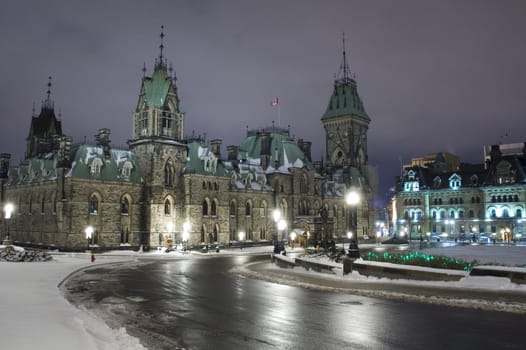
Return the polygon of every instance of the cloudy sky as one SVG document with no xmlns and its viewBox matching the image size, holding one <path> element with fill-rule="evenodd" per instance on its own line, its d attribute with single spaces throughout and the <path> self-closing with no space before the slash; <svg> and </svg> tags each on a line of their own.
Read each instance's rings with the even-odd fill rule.
<svg viewBox="0 0 526 350">
<path fill-rule="evenodd" d="M 165 27 L 165 54 L 177 74 L 180 97 L 186 114 L 186 134 L 206 135 L 207 140 L 218 138 L 223 140 L 223 155 L 227 145 L 240 143 L 247 129 L 265 127 L 279 118 L 270 104 L 271 98 L 280 97 L 280 126 L 290 125 L 293 136 L 313 141 L 313 159 L 320 160 L 324 154 L 324 133 L 320 119 L 325 110 L 341 60 L 343 31 L 351 70 L 356 77 L 359 91 L 371 120 L 368 137 L 369 163 L 378 169 L 382 195 L 394 184 L 394 177 L 400 173 L 400 162 L 406 163 L 413 157 L 440 151 L 455 153 L 465 162 L 481 162 L 485 145 L 526 141 L 526 2 L 521 0 L 318 0 L 149 0 L 77 1 L 3 0 L 0 15 L 0 97 L 1 105 L 0 152 L 12 153 L 14 165 L 22 160 L 34 102 L 38 113 L 46 96 L 48 77 L 52 76 L 51 96 L 62 116 L 64 133 L 74 137 L 74 142 L 91 141 L 99 128 L 111 128 L 113 146 L 124 145 L 131 136 L 131 115 L 137 101 L 144 62 L 150 74 L 159 51 L 161 24 Z"/>
</svg>

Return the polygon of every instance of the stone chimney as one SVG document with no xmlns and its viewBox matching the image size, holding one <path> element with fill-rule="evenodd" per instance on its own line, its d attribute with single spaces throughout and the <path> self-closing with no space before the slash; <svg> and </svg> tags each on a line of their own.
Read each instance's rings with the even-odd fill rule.
<svg viewBox="0 0 526 350">
<path fill-rule="evenodd" d="M 268 132 L 262 132 L 260 133 L 261 143 L 261 148 L 260 152 L 261 164 L 262 167 L 265 171 L 268 167 L 270 162 L 271 156 L 271 140 L 270 133 Z"/>
<path fill-rule="evenodd" d="M 219 160 L 220 156 L 220 152 L 222 141 L 221 139 L 215 139 L 210 141 L 211 149 L 212 152 Z"/>
<path fill-rule="evenodd" d="M 311 148 L 312 142 L 308 141 L 304 141 L 303 139 L 299 139 L 297 143 L 299 148 L 301 149 L 308 161 L 312 161 L 311 156 Z"/>
<path fill-rule="evenodd" d="M 98 132 L 98 135 L 96 135 L 96 139 L 97 145 L 102 147 L 103 148 L 104 156 L 107 158 L 111 157 L 110 156 L 110 145 L 109 147 L 110 142 L 111 142 L 109 137 L 111 133 L 110 129 L 105 128 L 101 128 Z"/>
<path fill-rule="evenodd" d="M 232 145 L 228 146 L 227 145 L 228 160 L 231 161 L 235 169 L 236 168 L 238 167 L 238 146 Z"/>
</svg>

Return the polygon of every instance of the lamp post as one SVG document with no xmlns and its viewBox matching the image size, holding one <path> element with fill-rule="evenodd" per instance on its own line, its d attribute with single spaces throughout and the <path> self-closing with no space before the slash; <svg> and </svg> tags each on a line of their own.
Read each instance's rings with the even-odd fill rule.
<svg viewBox="0 0 526 350">
<path fill-rule="evenodd" d="M 242 231 L 241 230 L 238 234 L 238 236 L 240 243 L 240 248 L 242 251 L 243 245 L 243 241 L 245 233 Z"/>
<path fill-rule="evenodd" d="M 353 235 L 354 234 L 350 231 L 347 232 L 347 237 L 349 241 L 349 250 L 351 247 L 351 239 Z"/>
<path fill-rule="evenodd" d="M 183 234 L 184 250 L 186 253 L 188 243 L 190 227 L 191 227 L 189 221 L 185 221 L 183 224 Z"/>
<path fill-rule="evenodd" d="M 14 208 L 13 204 L 9 203 L 6 203 L 4 206 L 4 210 L 5 216 L 4 216 L 6 223 L 6 235 L 5 239 L 3 243 L 4 245 L 8 245 L 12 242 L 10 240 L 9 221 Z"/>
<path fill-rule="evenodd" d="M 89 250 L 90 241 L 92 237 L 94 230 L 92 226 L 87 226 L 85 230 L 85 236 L 87 240 L 87 249 Z"/>
<path fill-rule="evenodd" d="M 291 233 L 290 237 L 291 239 L 292 249 L 294 249 L 294 242 L 296 237 L 296 233 L 294 231 L 292 232 Z"/>
<path fill-rule="evenodd" d="M 356 208 L 360 201 L 360 197 L 357 191 L 351 189 L 347 194 L 345 199 L 347 204 L 350 208 L 349 215 L 349 227 L 350 231 L 355 233 L 356 234 L 354 238 L 354 240 L 356 244 L 356 246 L 358 245 L 357 222 Z"/>
</svg>

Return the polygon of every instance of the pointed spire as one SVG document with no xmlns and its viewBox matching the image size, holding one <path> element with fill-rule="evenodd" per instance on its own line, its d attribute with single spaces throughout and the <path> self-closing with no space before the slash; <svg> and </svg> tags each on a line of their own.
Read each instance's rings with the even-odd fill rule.
<svg viewBox="0 0 526 350">
<path fill-rule="evenodd" d="M 36 117 L 36 115 L 35 102 L 33 102 L 32 113 L 32 117 Z"/>
<path fill-rule="evenodd" d="M 350 83 L 352 79 L 351 76 L 351 72 L 348 64 L 347 61 L 345 45 L 345 34 L 343 31 L 342 36 L 342 62 L 341 62 L 335 83 L 341 83 L 345 84 Z"/>
<path fill-rule="evenodd" d="M 47 97 L 45 101 L 43 103 L 42 107 L 45 108 L 49 109 L 53 109 L 53 103 L 50 98 L 51 90 L 52 83 L 51 82 L 52 78 L 53 77 L 49 76 L 48 81 L 47 87 L 48 87 L 47 93 Z"/>
<path fill-rule="evenodd" d="M 143 68 L 141 69 L 143 73 L 143 80 L 146 76 L 146 66 L 145 61 L 143 64 Z"/>
<path fill-rule="evenodd" d="M 163 58 L 164 40 L 165 35 L 164 32 L 164 25 L 161 25 L 161 35 L 160 33 L 161 42 L 159 48 L 160 48 L 160 52 L 158 60 L 158 62 L 156 62 L 156 68 L 166 68 L 166 61 L 164 57 Z"/>
</svg>

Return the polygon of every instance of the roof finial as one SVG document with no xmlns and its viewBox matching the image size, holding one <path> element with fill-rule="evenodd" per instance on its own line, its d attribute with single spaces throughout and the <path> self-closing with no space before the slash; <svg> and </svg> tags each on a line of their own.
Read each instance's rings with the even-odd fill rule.
<svg viewBox="0 0 526 350">
<path fill-rule="evenodd" d="M 141 69 L 143 73 L 143 79 L 145 78 L 146 74 L 146 66 L 144 61 L 143 66 L 143 68 Z"/>
<path fill-rule="evenodd" d="M 32 117 L 35 117 L 36 116 L 35 107 L 35 102 L 33 102 L 32 113 Z"/>
<path fill-rule="evenodd" d="M 349 83 L 351 79 L 351 74 L 349 66 L 347 62 L 345 44 L 345 34 L 346 33 L 342 32 L 342 62 L 339 69 L 338 76 L 338 81 L 344 83 Z"/>
<path fill-rule="evenodd" d="M 51 84 L 52 77 L 50 75 L 48 78 L 48 82 L 47 86 L 48 88 L 47 93 L 47 97 L 43 104 L 43 107 L 46 108 L 51 109 L 53 108 L 53 104 L 50 98 L 52 82 Z"/>
<path fill-rule="evenodd" d="M 47 83 L 48 88 L 47 93 L 47 100 L 51 99 L 50 98 L 50 95 L 51 91 L 50 91 L 52 84 L 51 82 L 52 78 L 53 77 L 49 76 L 48 85 Z"/>
<path fill-rule="evenodd" d="M 160 36 L 161 40 L 160 49 L 160 54 L 159 59 L 161 65 L 163 62 L 163 50 L 164 46 L 163 41 L 165 35 L 164 34 L 164 25 L 161 25 L 161 32 Z"/>
</svg>

